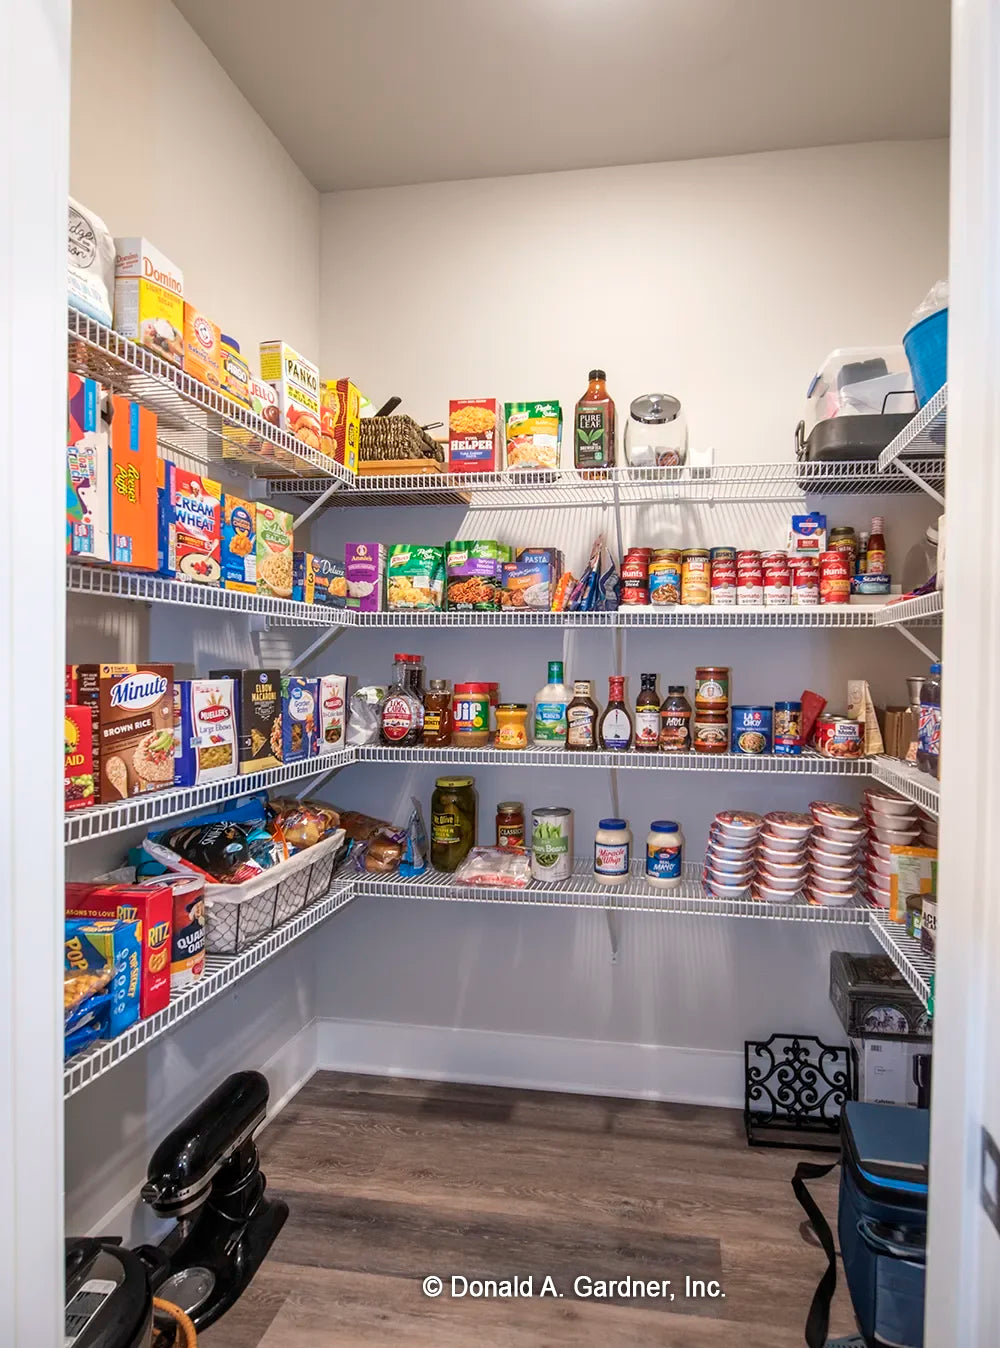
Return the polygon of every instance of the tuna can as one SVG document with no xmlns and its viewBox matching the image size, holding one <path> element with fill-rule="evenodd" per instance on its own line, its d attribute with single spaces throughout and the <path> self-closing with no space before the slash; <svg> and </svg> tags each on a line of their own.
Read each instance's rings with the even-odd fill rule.
<svg viewBox="0 0 1000 1348">
<path fill-rule="evenodd" d="M 774 703 L 773 732 L 773 750 L 776 755 L 800 755 L 802 751 L 801 736 L 801 701 L 783 701 Z"/>
<path fill-rule="evenodd" d="M 773 717 L 771 706 L 733 706 L 732 711 L 731 736 L 731 749 L 733 753 L 751 756 L 758 756 L 771 753 L 773 748 L 773 735 L 772 731 Z"/>
<path fill-rule="evenodd" d="M 534 879 L 542 881 L 559 881 L 569 879 L 572 873 L 573 855 L 573 812 L 567 807 L 541 807 L 532 810 L 531 855 L 531 873 Z"/>
</svg>

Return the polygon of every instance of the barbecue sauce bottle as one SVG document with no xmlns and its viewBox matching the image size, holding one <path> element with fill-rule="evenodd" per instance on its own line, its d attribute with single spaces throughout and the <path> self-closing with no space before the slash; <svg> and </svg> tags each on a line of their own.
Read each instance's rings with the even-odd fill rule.
<svg viewBox="0 0 1000 1348">
<path fill-rule="evenodd" d="M 614 752 L 630 750 L 632 746 L 633 732 L 632 718 L 624 702 L 624 676 L 609 676 L 609 700 L 600 722 L 600 741 L 602 750 Z"/>
</svg>

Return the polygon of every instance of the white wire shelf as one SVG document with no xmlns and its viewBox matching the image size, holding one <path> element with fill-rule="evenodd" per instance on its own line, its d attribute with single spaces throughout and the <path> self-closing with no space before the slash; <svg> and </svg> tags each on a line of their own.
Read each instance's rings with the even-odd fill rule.
<svg viewBox="0 0 1000 1348">
<path fill-rule="evenodd" d="M 339 464 L 253 412 L 159 358 L 145 348 L 70 308 L 68 312 L 69 368 L 133 398 L 157 414 L 159 443 L 214 468 L 220 466 L 246 476 L 278 478 L 308 474 L 311 483 L 322 482 L 324 490 L 338 482 L 347 484 L 354 478 Z"/>
<path fill-rule="evenodd" d="M 942 621 L 944 604 L 944 591 L 936 590 L 912 598 L 891 600 L 874 610 L 873 621 L 876 626 L 893 627 L 893 626 L 936 625 Z"/>
<path fill-rule="evenodd" d="M 870 930 L 903 976 L 909 986 L 929 1012 L 933 1013 L 933 1001 L 935 962 L 932 957 L 924 953 L 919 942 L 908 936 L 904 925 L 888 918 L 883 912 L 872 912 L 870 916 Z"/>
<path fill-rule="evenodd" d="M 113 1040 L 100 1042 L 68 1060 L 64 1072 L 64 1099 L 68 1099 L 121 1062 L 166 1033 L 237 981 L 243 978 L 351 901 L 355 892 L 349 872 L 341 872 L 329 893 L 315 901 L 273 930 L 257 939 L 236 956 L 207 955 L 205 972 L 195 984 L 173 996 L 164 1010 L 137 1023 Z"/>
<path fill-rule="evenodd" d="M 451 747 L 433 748 L 397 748 L 379 745 L 357 746 L 359 760 L 388 763 L 469 764 L 540 767 L 595 768 L 602 769 L 700 771 L 762 773 L 789 773 L 797 775 L 870 775 L 870 759 L 843 760 L 826 758 L 808 750 L 798 756 L 687 753 L 572 751 L 555 746 L 533 746 L 523 750 Z"/>
<path fill-rule="evenodd" d="M 663 889 L 650 885 L 644 878 L 641 862 L 633 862 L 629 879 L 619 886 L 603 885 L 594 878 L 591 861 L 576 859 L 571 878 L 560 882 L 531 881 L 525 889 L 470 886 L 456 883 L 452 875 L 432 869 L 416 879 L 401 879 L 397 876 L 365 876 L 356 881 L 356 893 L 430 900 L 497 903 L 565 908 L 590 908 L 618 911 L 737 917 L 762 920 L 803 921 L 866 925 L 871 911 L 862 903 L 840 907 L 823 907 L 811 904 L 798 895 L 787 903 L 770 903 L 754 900 L 749 893 L 737 898 L 717 899 L 706 894 L 700 880 L 700 865 L 687 864 L 682 884 L 674 889 Z"/>
<path fill-rule="evenodd" d="M 946 384 L 916 414 L 908 424 L 881 453 L 877 465 L 879 473 L 891 470 L 897 463 L 901 456 L 926 455 L 943 450 L 946 438 L 948 389 Z M 921 477 L 927 476 L 917 462 L 909 457 L 908 466 Z M 943 477 L 943 457 L 940 466 L 940 472 Z"/>
<path fill-rule="evenodd" d="M 476 509 L 542 509 L 560 506 L 642 505 L 659 503 L 796 502 L 806 495 L 908 493 L 921 489 L 911 476 L 894 463 L 884 472 L 873 459 L 865 462 L 819 463 L 789 461 L 757 464 L 722 464 L 711 467 L 618 467 L 606 470 L 604 478 L 590 478 L 571 468 L 540 472 L 523 471 L 476 474 L 431 473 L 405 476 L 394 474 L 359 477 L 348 492 L 339 492 L 328 501 L 329 506 L 460 505 Z M 267 489 L 271 495 L 291 492 L 311 501 L 330 486 L 327 479 L 311 480 L 304 477 L 294 482 L 272 482 Z M 907 464 L 928 484 L 944 487 L 944 459 L 938 455 Z"/>
<path fill-rule="evenodd" d="M 75 593 L 99 595 L 103 597 L 263 615 L 284 626 L 342 626 L 350 619 L 345 610 L 190 582 L 173 580 L 116 568 L 104 568 L 96 565 L 72 563 L 67 566 L 67 590 Z"/>
<path fill-rule="evenodd" d="M 761 606 L 627 606 L 609 612 L 558 612 L 504 609 L 494 612 L 465 612 L 389 611 L 353 615 L 360 626 L 368 627 L 599 627 L 603 628 L 660 627 L 822 628 L 869 628 L 875 625 L 873 610 L 882 604 L 858 604 L 845 605 L 767 607 Z"/>
<path fill-rule="evenodd" d="M 69 811 L 64 814 L 64 840 L 67 845 L 88 841 L 204 808 L 210 805 L 337 769 L 355 760 L 355 751 L 349 747 L 335 752 L 251 774 L 241 774 L 205 785 L 146 793 L 116 803 Z"/>
<path fill-rule="evenodd" d="M 876 781 L 894 790 L 920 806 L 934 817 L 938 817 L 940 802 L 940 785 L 938 780 L 911 764 L 886 756 L 879 756 L 871 761 L 871 774 Z"/>
</svg>

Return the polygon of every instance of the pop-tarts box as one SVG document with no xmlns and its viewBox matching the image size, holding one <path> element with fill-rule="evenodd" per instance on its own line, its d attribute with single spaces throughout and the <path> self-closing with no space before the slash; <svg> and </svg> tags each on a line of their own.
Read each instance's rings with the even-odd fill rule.
<svg viewBox="0 0 1000 1348">
<path fill-rule="evenodd" d="M 122 1033 L 138 1020 L 140 1014 L 141 954 L 136 922 L 129 921 L 82 919 L 68 919 L 65 924 L 65 943 L 64 966 L 67 971 L 97 973 L 110 963 L 115 971 L 109 985 L 111 996 L 107 1034 L 112 1038 Z"/>
<path fill-rule="evenodd" d="M 109 491 L 110 459 L 106 392 L 96 381 L 70 373 L 68 386 L 66 554 L 72 559 L 105 562 L 110 561 L 110 495 Z"/>
<path fill-rule="evenodd" d="M 283 759 L 284 765 L 316 755 L 319 751 L 319 685 L 317 679 L 307 679 L 294 676 L 283 676 L 281 681 L 282 693 L 282 725 Z"/>
<path fill-rule="evenodd" d="M 111 561 L 117 565 L 152 572 L 157 570 L 158 542 L 158 509 L 157 486 L 158 460 L 156 414 L 121 395 L 113 394 L 110 451 L 110 507 Z"/>
<path fill-rule="evenodd" d="M 173 908 L 173 893 L 167 885 L 148 882 L 138 885 L 116 883 L 103 885 L 85 882 L 70 882 L 65 885 L 66 914 L 70 918 L 124 922 L 134 925 L 141 952 L 140 1013 L 143 1019 L 167 1007 L 170 996 L 170 966 Z"/>
</svg>

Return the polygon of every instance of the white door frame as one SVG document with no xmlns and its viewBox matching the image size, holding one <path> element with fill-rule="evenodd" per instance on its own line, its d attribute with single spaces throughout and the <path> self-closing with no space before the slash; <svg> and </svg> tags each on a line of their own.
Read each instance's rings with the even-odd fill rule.
<svg viewBox="0 0 1000 1348">
<path fill-rule="evenodd" d="M 984 1084 L 997 1073 L 1000 999 L 1000 906 L 993 848 L 999 836 L 1000 762 L 994 737 L 1000 686 L 1000 205 L 1000 3 L 996 0 L 953 0 L 947 530 L 947 581 L 944 643 L 940 914 L 935 1024 L 928 1285 L 925 1342 L 928 1348 L 984 1348 L 1000 1341 L 1000 1238 L 979 1207 L 981 1128 L 988 1119 Z M 975 725 L 980 708 L 989 718 L 980 734 Z"/>
<path fill-rule="evenodd" d="M 62 950 L 63 944 L 62 727 L 65 591 L 64 535 L 66 380 L 66 251 L 70 77 L 70 0 L 0 0 L 0 480 L 0 934 L 3 962 L 0 978 L 0 1303 L 4 1328 L 0 1337 L 15 1348 L 49 1348 L 63 1342 L 63 1266 Z"/>
</svg>

